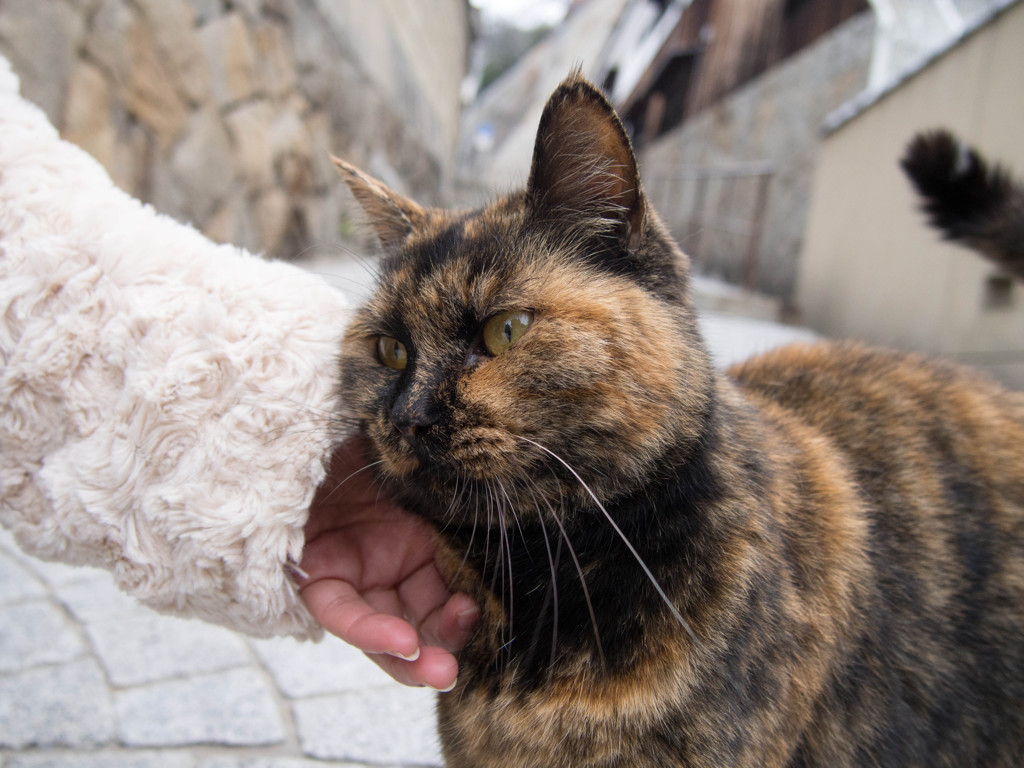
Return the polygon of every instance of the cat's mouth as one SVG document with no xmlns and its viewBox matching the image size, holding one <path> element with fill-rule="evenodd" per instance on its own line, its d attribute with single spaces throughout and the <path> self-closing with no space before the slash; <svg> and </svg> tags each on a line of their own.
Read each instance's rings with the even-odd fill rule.
<svg viewBox="0 0 1024 768">
<path fill-rule="evenodd" d="M 499 427 L 478 426 L 458 429 L 442 438 L 423 433 L 410 440 L 389 432 L 384 439 L 376 440 L 390 476 L 405 481 L 421 482 L 429 478 L 444 481 L 456 477 L 467 480 L 485 481 L 510 477 L 524 470 L 530 461 L 528 446 L 513 433 Z"/>
<path fill-rule="evenodd" d="M 522 469 L 523 458 L 520 444 L 512 434 L 505 430 L 491 427 L 478 427 L 471 429 L 463 430 L 453 436 L 452 443 L 447 453 L 447 463 L 453 464 L 465 473 L 467 477 L 476 480 L 486 480 L 512 469 L 517 471 Z"/>
<path fill-rule="evenodd" d="M 559 518 L 566 504 L 596 508 L 618 489 L 602 483 L 603 475 L 585 471 L 581 457 L 592 442 L 580 437 L 583 448 L 574 452 L 575 444 L 548 447 L 561 437 L 554 429 L 542 434 L 500 423 L 466 418 L 441 421 L 406 435 L 386 418 L 378 418 L 364 427 L 380 462 L 378 472 L 393 497 L 428 518 L 447 524 L 457 521 L 466 515 L 486 514 L 486 510 L 509 509 L 508 519 L 528 520 L 535 516 Z"/>
</svg>

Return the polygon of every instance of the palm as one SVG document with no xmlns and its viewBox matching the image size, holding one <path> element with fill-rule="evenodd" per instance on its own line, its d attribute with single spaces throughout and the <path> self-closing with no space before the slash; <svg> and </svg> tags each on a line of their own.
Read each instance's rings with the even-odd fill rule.
<svg viewBox="0 0 1024 768">
<path fill-rule="evenodd" d="M 337 450 L 327 479 L 314 500 L 306 530 L 306 545 L 301 566 L 306 575 L 301 585 L 302 598 L 314 616 L 326 629 L 369 654 L 383 668 L 401 682 L 447 690 L 455 681 L 458 666 L 452 653 L 461 647 L 476 616 L 476 608 L 466 595 L 451 595 L 435 564 L 433 533 L 425 523 L 387 501 L 365 467 L 358 443 L 350 441 Z"/>
</svg>

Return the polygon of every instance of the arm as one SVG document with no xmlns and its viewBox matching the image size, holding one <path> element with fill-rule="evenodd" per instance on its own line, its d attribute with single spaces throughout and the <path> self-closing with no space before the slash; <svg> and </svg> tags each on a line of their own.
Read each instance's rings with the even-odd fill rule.
<svg viewBox="0 0 1024 768">
<path fill-rule="evenodd" d="M 197 617 L 255 635 L 316 636 L 321 630 L 302 602 L 291 576 L 302 551 L 308 510 L 333 440 L 329 415 L 334 409 L 335 354 L 346 315 L 345 300 L 317 278 L 289 265 L 268 262 L 230 246 L 220 246 L 120 192 L 93 158 L 60 138 L 39 109 L 19 98 L 16 79 L 0 58 L 0 519 L 26 551 L 39 557 L 111 569 L 119 586 L 155 609 Z"/>
</svg>

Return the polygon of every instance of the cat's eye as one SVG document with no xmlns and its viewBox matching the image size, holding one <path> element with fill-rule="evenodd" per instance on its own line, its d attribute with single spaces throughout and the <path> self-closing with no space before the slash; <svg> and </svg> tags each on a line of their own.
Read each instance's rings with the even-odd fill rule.
<svg viewBox="0 0 1024 768">
<path fill-rule="evenodd" d="M 533 319 L 533 313 L 527 310 L 512 310 L 498 313 L 486 321 L 483 330 L 483 345 L 489 353 L 496 356 L 502 353 L 515 343 L 525 334 Z"/>
<path fill-rule="evenodd" d="M 407 364 L 408 358 L 406 347 L 401 342 L 394 338 L 382 335 L 378 337 L 377 346 L 377 353 L 379 361 L 386 366 L 396 370 L 401 370 L 405 368 Z"/>
</svg>

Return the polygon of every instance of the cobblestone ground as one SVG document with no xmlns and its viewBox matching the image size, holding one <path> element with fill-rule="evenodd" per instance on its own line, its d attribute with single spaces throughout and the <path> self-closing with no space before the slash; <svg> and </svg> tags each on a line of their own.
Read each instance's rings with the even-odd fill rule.
<svg viewBox="0 0 1024 768">
<path fill-rule="evenodd" d="M 119 592 L 105 571 L 39 562 L 21 554 L 8 532 L 0 530 L 0 767 L 5 768 L 300 768 L 440 765 L 433 692 L 399 686 L 357 651 L 331 637 L 316 645 L 284 639 L 254 640 L 208 624 L 159 615 Z"/>
</svg>

